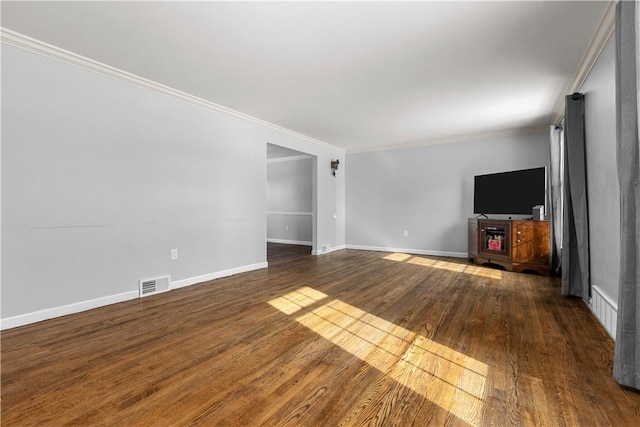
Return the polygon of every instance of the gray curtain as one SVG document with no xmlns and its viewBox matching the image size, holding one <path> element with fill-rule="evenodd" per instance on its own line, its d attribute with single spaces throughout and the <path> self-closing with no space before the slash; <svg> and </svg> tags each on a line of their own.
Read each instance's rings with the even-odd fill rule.
<svg viewBox="0 0 640 427">
<path fill-rule="evenodd" d="M 577 93 L 565 97 L 565 139 L 564 162 L 564 210 L 562 250 L 562 296 L 578 296 L 588 302 L 590 295 L 589 231 L 587 191 L 584 116 L 584 95 Z"/>
<path fill-rule="evenodd" d="M 549 188 L 550 192 L 549 215 L 552 231 L 551 237 L 552 241 L 551 247 L 552 251 L 551 258 L 551 269 L 557 273 L 560 273 L 561 261 L 562 233 L 562 221 L 563 215 L 562 202 L 563 198 L 562 193 L 562 175 L 563 171 L 562 162 L 562 153 L 564 142 L 564 131 L 562 126 L 550 126 L 550 157 L 549 180 Z"/>
<path fill-rule="evenodd" d="M 626 1 L 617 3 L 616 16 L 616 78 L 617 158 L 621 205 L 621 244 L 619 298 L 614 363 L 614 376 L 620 384 L 640 389 L 640 207 L 640 187 L 639 170 L 640 156 L 638 128 L 638 111 L 637 72 L 638 55 L 635 44 L 637 27 L 636 2 Z"/>
</svg>

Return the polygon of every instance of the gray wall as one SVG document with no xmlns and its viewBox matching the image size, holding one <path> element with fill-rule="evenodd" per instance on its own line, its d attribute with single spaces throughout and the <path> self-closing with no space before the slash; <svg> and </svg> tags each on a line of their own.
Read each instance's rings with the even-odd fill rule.
<svg viewBox="0 0 640 427">
<path fill-rule="evenodd" d="M 300 158 L 295 156 L 268 160 L 267 165 L 267 240 L 276 242 L 312 245 L 312 215 L 313 203 L 312 158 Z"/>
<path fill-rule="evenodd" d="M 588 203 L 590 222 L 590 252 L 592 285 L 616 305 L 618 300 L 618 290 L 620 247 L 620 200 L 616 158 L 615 67 L 615 37 L 611 36 L 581 89 L 585 96 L 585 118 Z"/>
<path fill-rule="evenodd" d="M 413 148 L 348 155 L 346 198 L 347 202 L 347 245 L 351 247 L 364 247 L 458 256 L 467 256 L 467 218 L 473 215 L 473 179 L 474 175 L 535 167 L 547 166 L 549 161 L 549 135 L 545 133 Z M 404 237 L 404 230 L 408 231 L 408 237 Z"/>
<path fill-rule="evenodd" d="M 172 282 L 184 283 L 218 272 L 266 265 L 266 143 L 270 142 L 315 155 L 322 166 L 313 177 L 319 196 L 313 208 L 317 213 L 317 241 L 329 248 L 344 246 L 344 176 L 330 177 L 330 159 L 341 157 L 345 151 L 316 143 L 209 108 L 139 87 L 15 47 L 2 44 L 2 318 L 14 326 L 76 310 L 59 307 L 88 307 L 136 296 L 139 279 L 170 275 Z M 170 250 L 179 249 L 179 260 L 171 261 Z"/>
</svg>

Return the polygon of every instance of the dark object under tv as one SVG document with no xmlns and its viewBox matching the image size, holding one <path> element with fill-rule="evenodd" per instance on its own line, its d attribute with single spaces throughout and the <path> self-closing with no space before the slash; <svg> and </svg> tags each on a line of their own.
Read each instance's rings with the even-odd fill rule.
<svg viewBox="0 0 640 427">
<path fill-rule="evenodd" d="M 531 215 L 533 207 L 539 205 L 545 205 L 546 197 L 546 167 L 535 168 L 474 176 L 474 214 L 482 214 Z"/>
</svg>

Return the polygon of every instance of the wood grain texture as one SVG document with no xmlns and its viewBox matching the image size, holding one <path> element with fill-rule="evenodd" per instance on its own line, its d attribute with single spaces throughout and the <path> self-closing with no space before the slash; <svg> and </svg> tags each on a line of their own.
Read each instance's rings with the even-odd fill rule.
<svg viewBox="0 0 640 427">
<path fill-rule="evenodd" d="M 558 279 L 489 269 L 455 259 L 349 250 L 312 258 L 307 247 L 269 244 L 269 268 L 221 279 L 161 294 L 9 330 L 2 332 L 2 426 L 118 425 L 325 426 L 640 426 L 640 394 L 618 386 L 612 377 L 613 342 L 580 300 L 561 298 Z"/>
</svg>

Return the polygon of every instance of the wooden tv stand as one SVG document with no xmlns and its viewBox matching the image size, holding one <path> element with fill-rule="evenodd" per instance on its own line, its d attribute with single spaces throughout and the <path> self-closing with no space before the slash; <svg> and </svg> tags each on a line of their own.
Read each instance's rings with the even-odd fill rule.
<svg viewBox="0 0 640 427">
<path fill-rule="evenodd" d="M 520 272 L 536 272 L 547 277 L 550 273 L 550 258 L 549 221 L 519 220 L 503 220 L 468 218 L 468 259 L 479 264 L 496 264 L 502 266 L 509 271 Z"/>
</svg>

